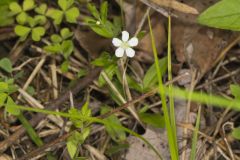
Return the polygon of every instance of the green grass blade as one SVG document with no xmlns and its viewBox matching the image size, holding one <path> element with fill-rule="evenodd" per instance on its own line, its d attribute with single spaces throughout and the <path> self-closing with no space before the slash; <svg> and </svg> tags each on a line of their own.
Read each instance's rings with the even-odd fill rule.
<svg viewBox="0 0 240 160">
<path fill-rule="evenodd" d="M 201 107 L 200 105 L 198 112 L 196 123 L 196 124 L 193 135 L 192 140 L 192 144 L 190 156 L 190 160 L 195 160 L 196 154 L 196 149 L 198 137 L 198 133 L 200 125 L 201 111 Z"/>
<path fill-rule="evenodd" d="M 154 53 L 155 64 L 157 72 L 158 82 L 159 82 L 158 86 L 159 92 L 161 99 L 162 103 L 162 107 L 164 115 L 164 118 L 166 126 L 168 141 L 169 146 L 170 150 L 170 154 L 172 159 L 177 160 L 179 159 L 178 154 L 178 152 L 175 144 L 176 144 L 175 140 L 177 139 L 173 136 L 177 134 L 172 133 L 174 132 L 170 122 L 169 112 L 168 111 L 166 99 L 166 90 L 164 87 L 162 80 L 162 75 L 161 71 L 159 67 L 158 57 L 157 50 L 155 44 L 155 40 L 153 35 L 151 23 L 149 14 L 148 17 L 148 21 L 150 32 L 151 39 L 152 45 L 153 55 Z"/>
<path fill-rule="evenodd" d="M 170 115 L 170 120 L 173 132 L 173 136 L 175 145 L 175 149 L 176 149 L 178 153 L 177 135 L 176 123 L 175 118 L 175 117 L 174 100 L 172 90 L 172 84 L 173 83 L 169 84 L 168 88 L 169 92 L 169 99 Z M 172 79 L 172 67 L 171 58 L 172 60 L 171 55 L 171 16 L 169 16 L 168 19 L 168 81 L 171 81 Z"/>
<path fill-rule="evenodd" d="M 28 134 L 33 141 L 38 147 L 43 145 L 43 142 L 42 141 L 35 131 L 31 125 L 23 115 L 22 112 L 21 114 L 16 117 L 21 121 L 21 122 L 23 126 L 26 130 Z"/>
</svg>

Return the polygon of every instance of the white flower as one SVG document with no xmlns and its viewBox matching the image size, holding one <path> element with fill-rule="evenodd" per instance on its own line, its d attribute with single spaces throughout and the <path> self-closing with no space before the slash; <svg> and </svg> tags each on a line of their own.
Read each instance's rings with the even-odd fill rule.
<svg viewBox="0 0 240 160">
<path fill-rule="evenodd" d="M 121 40 L 117 38 L 113 38 L 112 42 L 115 47 L 119 47 L 115 50 L 115 55 L 118 57 L 123 57 L 123 56 L 125 52 L 128 57 L 134 57 L 135 53 L 135 50 L 131 48 L 134 47 L 138 45 L 138 39 L 135 37 L 134 37 L 130 39 L 129 38 L 129 33 L 126 31 L 122 31 L 122 40 Z"/>
</svg>

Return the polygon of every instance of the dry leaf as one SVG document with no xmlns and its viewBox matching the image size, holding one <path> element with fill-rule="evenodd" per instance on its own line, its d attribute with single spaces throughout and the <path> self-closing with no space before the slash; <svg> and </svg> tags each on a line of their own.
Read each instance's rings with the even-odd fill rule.
<svg viewBox="0 0 240 160">
<path fill-rule="evenodd" d="M 175 0 L 141 0 L 142 2 L 151 7 L 156 8 L 154 7 L 160 6 L 170 8 L 178 11 L 181 12 L 189 14 L 198 14 L 198 11 L 194 8 L 183 3 L 181 3 Z"/>
<path fill-rule="evenodd" d="M 187 62 L 190 66 L 196 69 L 201 73 L 200 78 L 208 71 L 213 67 L 213 63 L 223 49 L 229 43 L 232 38 L 232 33 L 227 31 L 215 29 L 211 29 L 197 24 L 193 24 L 185 23 L 189 19 L 192 23 L 196 17 L 185 15 L 185 22 L 180 21 L 176 19 L 173 19 L 172 30 L 172 44 L 178 61 L 182 63 Z M 203 10 L 216 1 L 207 0 L 203 1 L 194 1 L 188 0 L 184 3 L 190 4 L 199 10 Z"/>
</svg>

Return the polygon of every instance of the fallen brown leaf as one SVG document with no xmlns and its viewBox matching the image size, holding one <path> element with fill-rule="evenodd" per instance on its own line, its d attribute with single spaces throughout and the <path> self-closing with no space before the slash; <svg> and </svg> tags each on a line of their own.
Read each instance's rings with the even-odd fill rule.
<svg viewBox="0 0 240 160">
<path fill-rule="evenodd" d="M 198 10 L 190 6 L 183 3 L 181 3 L 175 0 L 141 0 L 142 2 L 151 7 L 155 7 L 154 8 L 158 6 L 166 7 L 172 9 L 185 13 L 190 14 L 197 14 L 199 13 Z"/>
</svg>

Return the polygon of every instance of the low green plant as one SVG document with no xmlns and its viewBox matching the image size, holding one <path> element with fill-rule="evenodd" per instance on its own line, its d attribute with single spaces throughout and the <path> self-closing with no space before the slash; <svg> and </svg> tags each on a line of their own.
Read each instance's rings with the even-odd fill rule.
<svg viewBox="0 0 240 160">
<path fill-rule="evenodd" d="M 60 35 L 56 34 L 51 35 L 51 38 L 50 36 L 51 43 L 47 46 L 44 47 L 44 51 L 45 50 L 50 53 L 55 54 L 59 54 L 63 55 L 65 59 L 69 59 L 68 58 L 74 50 L 74 45 L 72 40 L 73 32 L 71 32 L 68 28 L 64 28 L 60 30 Z"/>
<path fill-rule="evenodd" d="M 61 8 L 59 9 L 52 8 L 47 11 L 47 16 L 51 17 L 54 21 L 55 24 L 57 25 L 61 24 L 64 18 L 65 18 L 66 22 L 72 23 L 76 23 L 77 21 L 77 19 L 80 14 L 80 13 L 77 7 L 74 7 L 74 0 L 58 0 L 58 6 Z"/>
<path fill-rule="evenodd" d="M 89 103 L 89 100 L 87 100 L 80 110 L 77 109 L 73 107 L 68 111 L 70 115 L 83 117 L 82 119 L 72 118 L 70 118 L 70 121 L 73 122 L 74 127 L 75 127 L 81 130 L 80 131 L 76 130 L 75 130 L 67 140 L 67 147 L 69 154 L 70 155 L 72 159 L 77 157 L 75 157 L 79 147 L 79 145 L 83 144 L 87 137 L 89 136 L 90 132 L 90 127 L 87 125 L 91 122 L 87 119 L 91 118 L 91 111 L 88 107 Z"/>
<path fill-rule="evenodd" d="M 28 15 L 27 20 L 28 25 L 17 25 L 14 30 L 17 35 L 19 36 L 21 41 L 24 41 L 29 35 L 30 34 L 31 34 L 31 38 L 35 41 L 40 41 L 43 35 L 44 37 L 45 33 L 46 32 L 44 27 L 40 26 L 43 22 L 41 18 L 41 17 L 36 16 L 33 18 L 29 16 Z"/>
<path fill-rule="evenodd" d="M 9 9 L 9 4 L 17 0 L 1 0 L 0 3 L 0 14 L 1 12 L 0 19 L 0 27 L 6 26 L 10 25 L 14 23 L 14 16 Z"/>
<path fill-rule="evenodd" d="M 108 4 L 106 0 L 105 2 L 101 3 L 100 10 L 99 12 L 96 7 L 96 6 L 90 3 L 88 3 L 88 9 L 92 15 L 94 17 L 85 17 L 85 20 L 89 27 L 95 32 L 101 36 L 108 38 L 112 38 L 118 36 L 121 31 L 121 26 L 122 26 L 120 17 L 115 17 L 113 18 L 113 22 L 109 21 L 107 17 L 108 15 Z"/>
<path fill-rule="evenodd" d="M 18 23 L 19 24 L 24 25 L 27 21 L 29 15 L 28 15 L 27 11 L 29 11 L 35 8 L 35 4 L 34 0 L 24 0 L 22 5 L 18 4 L 20 3 L 14 2 L 13 2 L 9 5 L 9 9 L 10 9 L 13 15 L 16 15 L 16 20 Z"/>
</svg>

